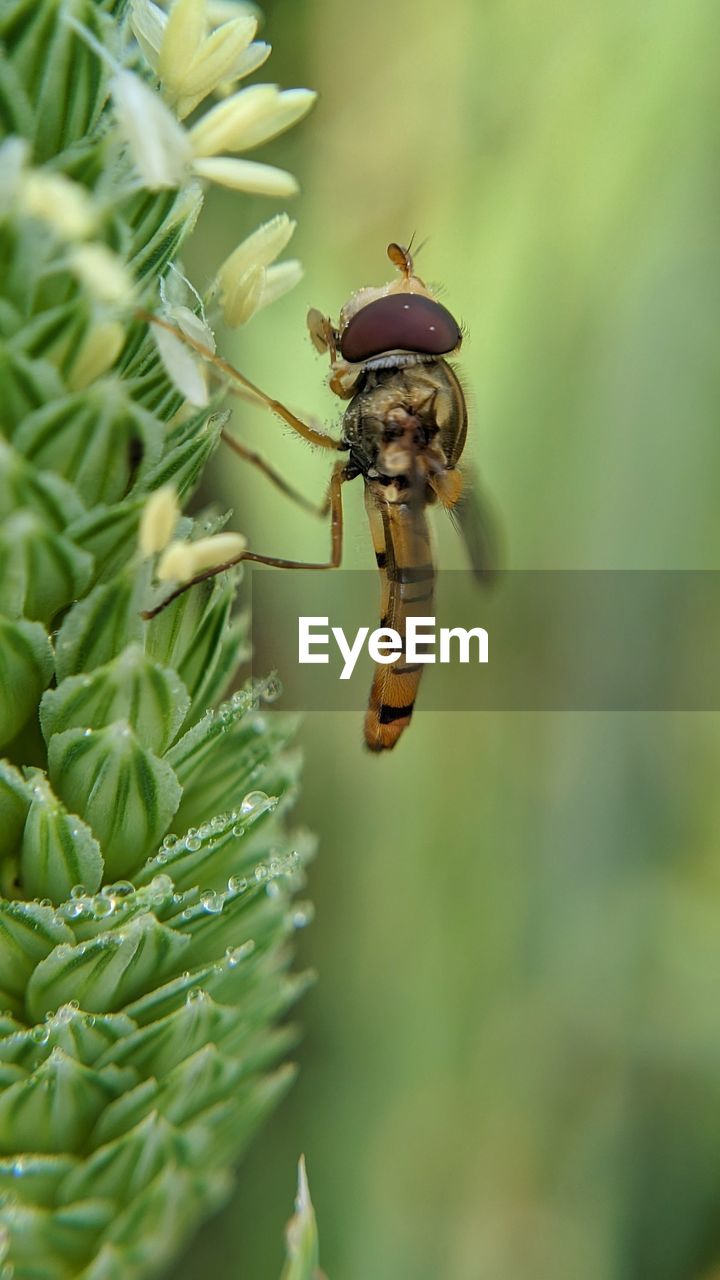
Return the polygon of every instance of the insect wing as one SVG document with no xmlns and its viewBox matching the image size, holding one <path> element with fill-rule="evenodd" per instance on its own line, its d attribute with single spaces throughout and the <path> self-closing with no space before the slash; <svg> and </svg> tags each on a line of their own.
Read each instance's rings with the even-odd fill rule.
<svg viewBox="0 0 720 1280">
<path fill-rule="evenodd" d="M 456 506 L 450 512 L 451 518 L 465 545 L 472 570 L 479 582 L 484 585 L 491 585 L 496 575 L 503 565 L 504 559 L 501 525 L 494 506 L 475 472 L 464 467 L 464 483 L 462 495 Z"/>
</svg>

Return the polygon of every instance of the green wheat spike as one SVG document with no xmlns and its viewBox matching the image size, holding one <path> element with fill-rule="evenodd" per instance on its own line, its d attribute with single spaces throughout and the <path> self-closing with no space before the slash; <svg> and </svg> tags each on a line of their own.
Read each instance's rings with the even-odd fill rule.
<svg viewBox="0 0 720 1280">
<path fill-rule="evenodd" d="M 298 920 L 290 905 L 313 845 L 289 834 L 285 819 L 297 785 L 298 759 L 286 749 L 294 728 L 287 718 L 259 716 L 263 687 L 225 693 L 246 644 L 242 626 L 230 616 L 238 570 L 190 589 L 149 622 L 141 616 L 157 597 L 153 557 L 139 551 L 138 532 L 149 495 L 170 485 L 185 506 L 220 438 L 218 406 L 187 408 L 136 311 L 160 306 L 160 283 L 197 218 L 203 192 L 194 178 L 148 190 L 117 130 L 109 85 L 124 65 L 161 92 L 130 36 L 125 5 L 117 0 L 4 0 L 0 5 L 0 749 L 0 1077 L 0 1276 L 24 1280 L 113 1280 L 156 1275 L 175 1256 L 188 1233 L 227 1196 L 234 1162 L 293 1074 L 279 1063 L 292 1037 L 276 1024 L 305 984 L 289 972 L 288 940 Z M 177 530 L 186 541 L 207 533 L 207 523 L 182 517 Z"/>
</svg>

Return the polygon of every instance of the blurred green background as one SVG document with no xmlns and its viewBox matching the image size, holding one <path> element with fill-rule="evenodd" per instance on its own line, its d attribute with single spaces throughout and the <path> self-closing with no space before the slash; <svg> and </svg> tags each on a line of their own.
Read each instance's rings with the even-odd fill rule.
<svg viewBox="0 0 720 1280">
<path fill-rule="evenodd" d="M 707 1280 L 720 1259 L 720 804 L 717 715 L 422 713 L 422 696 L 412 728 L 392 756 L 370 759 L 361 748 L 359 715 L 310 714 L 300 732 L 307 763 L 301 816 L 321 837 L 310 886 L 318 918 L 300 938 L 301 962 L 319 971 L 319 983 L 302 1002 L 299 1082 L 246 1159 L 232 1206 L 206 1228 L 181 1267 L 182 1280 L 214 1274 L 270 1280 L 279 1274 L 297 1156 L 304 1150 L 320 1225 L 323 1266 L 333 1280 Z M 720 23 L 717 0 L 535 0 L 399 0 L 268 0 L 264 35 L 275 47 L 264 78 L 320 90 L 313 117 L 258 155 L 297 172 L 304 192 L 288 209 L 300 220 L 293 247 L 306 266 L 303 284 L 224 345 L 243 371 L 290 404 L 337 425 L 342 407 L 324 386 L 325 366 L 304 333 L 309 304 L 335 314 L 354 287 L 387 279 L 386 242 L 428 237 L 417 266 L 468 328 L 461 360 L 473 412 L 468 448 L 502 509 L 511 566 L 549 568 L 716 568 L 720 561 L 717 319 L 720 289 L 717 49 Z M 325 555 L 324 531 L 238 462 L 224 456 L 213 480 L 256 549 L 282 555 Z M 278 206 L 215 194 L 187 262 L 201 285 L 240 238 Z M 315 494 L 324 488 L 328 464 L 267 417 L 239 408 L 235 429 Z M 368 568 L 372 556 L 358 480 L 347 492 L 346 565 Z M 439 558 L 447 566 L 464 563 L 451 529 L 438 522 Z"/>
</svg>

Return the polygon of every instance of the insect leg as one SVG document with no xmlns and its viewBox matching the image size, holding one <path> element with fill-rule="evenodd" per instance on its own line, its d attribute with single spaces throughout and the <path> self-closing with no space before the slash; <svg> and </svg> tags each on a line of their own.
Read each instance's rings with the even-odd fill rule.
<svg viewBox="0 0 720 1280">
<path fill-rule="evenodd" d="M 334 469 L 329 484 L 324 510 L 330 512 L 331 544 L 331 552 L 329 560 L 324 562 L 306 562 L 282 559 L 245 551 L 239 559 L 251 561 L 279 568 L 321 570 L 339 567 L 341 561 L 343 529 L 342 485 L 346 479 L 345 463 L 338 463 Z M 203 573 L 199 580 L 209 575 Z"/>
<path fill-rule="evenodd" d="M 160 604 L 149 610 L 143 611 L 142 616 L 146 621 L 154 618 L 176 599 L 192 587 L 234 567 L 244 560 L 284 569 L 326 570 L 339 567 L 342 553 L 343 515 L 341 486 L 346 479 L 346 463 L 338 463 L 334 469 L 329 483 L 327 500 L 325 505 L 330 514 L 331 548 L 329 560 L 322 562 L 306 562 L 268 556 L 246 550 L 230 560 L 199 573 L 172 591 Z"/>
<path fill-rule="evenodd" d="M 226 431 L 222 431 L 222 438 L 237 455 L 245 461 L 258 468 L 276 488 L 312 514 L 322 517 L 327 514 L 328 508 L 327 498 L 321 505 L 312 502 L 303 494 L 291 486 L 278 471 L 273 468 L 261 455 L 248 448 Z"/>
<path fill-rule="evenodd" d="M 164 319 L 148 311 L 139 310 L 135 313 L 139 320 L 165 330 L 199 354 L 231 384 L 230 389 L 237 387 L 251 393 L 303 438 L 310 443 L 319 447 L 335 451 L 346 448 L 331 436 L 305 423 L 286 406 L 263 391 L 220 356 Z"/>
</svg>

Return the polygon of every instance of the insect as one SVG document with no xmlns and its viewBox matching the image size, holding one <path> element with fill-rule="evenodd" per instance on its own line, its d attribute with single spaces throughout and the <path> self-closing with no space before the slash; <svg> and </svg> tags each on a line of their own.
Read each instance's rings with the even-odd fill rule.
<svg viewBox="0 0 720 1280">
<path fill-rule="evenodd" d="M 345 457 L 335 462 L 321 514 L 330 517 L 331 549 L 329 561 L 318 563 L 293 561 L 246 551 L 238 558 L 280 568 L 328 569 L 340 566 L 343 528 L 342 486 L 360 475 L 364 481 L 365 503 L 382 587 L 381 626 L 404 636 L 408 617 L 429 614 L 434 593 L 435 573 L 426 509 L 437 502 L 454 516 L 468 547 L 476 576 L 485 580 L 495 566 L 495 537 L 492 518 L 476 487 L 465 486 L 458 466 L 467 436 L 467 407 L 460 381 L 446 358 L 458 352 L 463 338 L 459 324 L 416 274 L 410 250 L 392 242 L 386 252 L 399 274 L 384 286 L 360 288 L 342 308 L 337 326 L 314 308 L 308 314 L 308 329 L 317 350 L 330 356 L 330 388 L 347 403 L 339 440 L 303 421 L 280 402 L 265 394 L 235 369 L 186 336 L 184 340 L 209 359 L 236 387 L 257 397 L 307 442 Z M 389 664 L 377 664 L 364 723 L 365 744 L 374 753 L 393 748 L 410 721 L 424 664 L 408 662 L 403 651 Z M 232 437 L 225 437 L 239 455 L 258 466 L 283 491 L 306 506 L 312 505 L 256 454 Z M 195 582 L 229 567 L 234 561 L 199 575 Z M 142 317 L 176 332 L 157 316 Z"/>
</svg>

